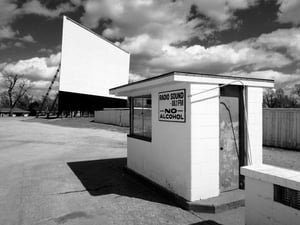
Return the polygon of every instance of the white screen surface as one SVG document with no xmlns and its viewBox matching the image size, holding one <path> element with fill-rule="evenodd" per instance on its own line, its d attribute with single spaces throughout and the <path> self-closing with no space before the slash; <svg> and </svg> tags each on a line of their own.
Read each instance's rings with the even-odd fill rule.
<svg viewBox="0 0 300 225">
<path fill-rule="evenodd" d="M 67 17 L 64 17 L 63 24 L 62 52 L 61 61 L 59 89 L 61 91 L 109 97 L 116 97 L 109 94 L 109 89 L 118 86 L 123 85 L 128 83 L 129 71 L 129 64 L 130 54 L 121 49 L 85 28 L 75 23 Z"/>
</svg>

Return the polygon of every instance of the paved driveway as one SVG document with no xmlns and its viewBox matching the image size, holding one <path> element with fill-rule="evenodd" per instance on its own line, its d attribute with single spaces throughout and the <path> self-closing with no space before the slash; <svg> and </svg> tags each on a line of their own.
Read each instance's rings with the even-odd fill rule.
<svg viewBox="0 0 300 225">
<path fill-rule="evenodd" d="M 79 224 L 83 225 L 96 224 L 218 224 L 212 221 L 204 221 L 198 216 L 179 208 L 159 194 L 139 181 L 123 172 L 122 167 L 126 161 L 126 133 L 128 129 L 93 123 L 86 119 L 43 120 L 18 118 L 0 118 L 0 225 L 69 224 Z"/>
</svg>

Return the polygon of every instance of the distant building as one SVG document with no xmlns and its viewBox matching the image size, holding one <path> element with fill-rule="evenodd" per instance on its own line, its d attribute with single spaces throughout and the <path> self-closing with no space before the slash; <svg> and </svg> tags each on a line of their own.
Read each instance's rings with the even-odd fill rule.
<svg viewBox="0 0 300 225">
<path fill-rule="evenodd" d="M 26 117 L 28 116 L 30 112 L 29 111 L 18 108 L 15 107 L 12 111 L 12 115 L 15 116 L 22 116 Z M 0 117 L 9 116 L 10 112 L 10 108 L 0 108 Z"/>
</svg>

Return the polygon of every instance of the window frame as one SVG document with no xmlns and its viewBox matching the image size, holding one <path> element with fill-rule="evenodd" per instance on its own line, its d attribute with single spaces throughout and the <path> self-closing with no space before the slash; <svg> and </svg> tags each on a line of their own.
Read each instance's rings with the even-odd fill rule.
<svg viewBox="0 0 300 225">
<path fill-rule="evenodd" d="M 145 95 L 129 97 L 130 114 L 129 116 L 130 124 L 130 128 L 129 133 L 127 136 L 132 138 L 139 139 L 144 141 L 151 142 L 152 140 L 152 95 L 150 94 L 146 94 L 148 95 Z M 151 109 L 151 137 L 149 137 L 137 134 L 134 133 L 134 99 L 137 98 L 150 98 L 151 100 Z M 144 130 L 144 126 L 143 124 L 143 128 Z M 144 116 L 143 119 L 144 121 Z M 144 109 L 144 106 L 143 107 Z M 144 125 L 144 122 L 143 123 Z"/>
</svg>

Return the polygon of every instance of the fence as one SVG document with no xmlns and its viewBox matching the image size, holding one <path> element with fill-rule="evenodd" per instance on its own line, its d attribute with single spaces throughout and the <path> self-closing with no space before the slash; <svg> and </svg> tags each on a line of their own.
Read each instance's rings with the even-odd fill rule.
<svg viewBox="0 0 300 225">
<path fill-rule="evenodd" d="M 267 146 L 277 147 L 289 149 L 300 150 L 300 109 L 282 108 L 269 108 L 263 110 L 263 144 Z"/>
<path fill-rule="evenodd" d="M 121 126 L 124 127 L 129 127 L 129 109 L 127 108 L 123 108 L 119 109 L 117 108 L 115 109 L 105 109 L 102 111 L 95 111 L 95 115 L 94 120 L 96 122 L 104 123 Z"/>
</svg>

